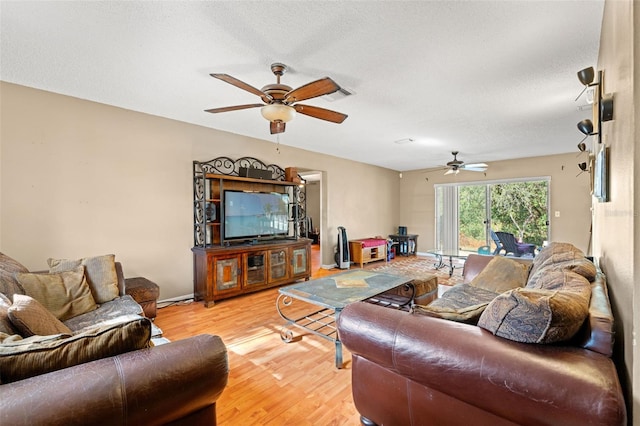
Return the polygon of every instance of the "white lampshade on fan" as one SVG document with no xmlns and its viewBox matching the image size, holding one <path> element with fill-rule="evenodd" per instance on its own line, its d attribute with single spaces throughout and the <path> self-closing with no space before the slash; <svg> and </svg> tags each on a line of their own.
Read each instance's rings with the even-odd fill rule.
<svg viewBox="0 0 640 426">
<path fill-rule="evenodd" d="M 261 108 L 261 113 L 265 119 L 271 122 L 280 121 L 285 123 L 291 120 L 295 117 L 296 113 L 295 109 L 293 107 L 281 104 L 274 103 L 274 104 L 267 105 Z"/>
</svg>

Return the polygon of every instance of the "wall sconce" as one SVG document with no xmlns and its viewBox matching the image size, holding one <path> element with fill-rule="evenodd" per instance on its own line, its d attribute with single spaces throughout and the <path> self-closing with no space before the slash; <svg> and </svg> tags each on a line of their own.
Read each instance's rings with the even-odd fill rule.
<svg viewBox="0 0 640 426">
<path fill-rule="evenodd" d="M 586 162 L 581 162 L 583 163 L 578 163 L 578 166 L 581 171 L 576 175 L 576 177 L 580 176 L 583 173 L 589 171 L 588 166 Z"/>
<path fill-rule="evenodd" d="M 581 93 L 576 97 L 575 101 L 577 101 L 588 88 L 600 84 L 598 83 L 593 84 L 593 82 L 595 75 L 593 67 L 589 67 L 581 70 L 577 73 L 579 81 L 585 86 Z"/>
<path fill-rule="evenodd" d="M 578 72 L 577 75 L 579 80 L 585 87 L 576 100 L 576 102 L 588 87 L 597 86 L 595 99 L 598 103 L 597 116 L 597 131 L 594 133 L 594 126 L 591 120 L 587 119 L 580 121 L 577 125 L 578 129 L 586 136 L 581 141 L 578 146 L 589 136 L 600 135 L 600 131 L 602 122 L 613 120 L 613 95 L 602 95 L 602 83 L 603 71 L 598 71 L 598 81 L 594 82 L 595 74 L 593 67 L 588 67 Z M 598 143 L 603 142 L 599 136 Z"/>
<path fill-rule="evenodd" d="M 593 124 L 591 120 L 589 119 L 584 119 L 577 124 L 577 128 L 578 128 L 580 132 L 587 136 L 591 136 L 596 135 L 599 133 L 593 131 Z M 580 142 L 583 143 L 584 139 Z"/>
<path fill-rule="evenodd" d="M 594 132 L 593 125 L 592 121 L 589 119 L 585 119 L 581 121 L 577 124 L 577 126 L 578 130 L 585 135 L 584 137 L 578 144 L 579 150 L 581 145 L 587 146 L 584 143 L 585 139 L 589 136 L 593 136 L 598 135 L 598 132 Z M 581 151 L 583 151 L 582 148 Z"/>
</svg>

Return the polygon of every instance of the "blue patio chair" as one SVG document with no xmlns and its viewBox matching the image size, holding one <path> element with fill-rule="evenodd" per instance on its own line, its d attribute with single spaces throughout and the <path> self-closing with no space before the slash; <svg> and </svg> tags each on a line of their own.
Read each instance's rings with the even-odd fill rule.
<svg viewBox="0 0 640 426">
<path fill-rule="evenodd" d="M 496 245 L 496 249 L 494 250 L 493 255 L 499 255 L 502 250 L 506 250 L 504 246 L 496 234 L 492 229 L 490 232 L 491 233 L 491 237 L 493 241 Z"/>
<path fill-rule="evenodd" d="M 531 256 L 535 256 L 535 245 L 526 243 L 518 243 L 513 234 L 499 231 L 495 233 L 502 244 L 505 250 L 505 255 L 508 255 L 510 253 L 517 257 L 520 257 L 525 254 L 530 254 Z"/>
</svg>

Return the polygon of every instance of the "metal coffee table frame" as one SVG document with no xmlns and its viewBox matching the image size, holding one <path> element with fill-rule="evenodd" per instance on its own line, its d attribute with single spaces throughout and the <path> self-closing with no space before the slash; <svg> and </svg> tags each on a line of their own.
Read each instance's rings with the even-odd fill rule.
<svg viewBox="0 0 640 426">
<path fill-rule="evenodd" d="M 428 250 L 427 253 L 432 254 L 436 256 L 437 262 L 433 267 L 438 270 L 445 267 L 449 267 L 449 277 L 453 276 L 453 272 L 456 267 L 453 263 L 453 258 L 464 259 L 468 258 L 468 253 L 461 252 L 456 250 Z M 448 257 L 449 262 L 447 263 L 443 260 L 443 256 L 444 258 Z"/>
<path fill-rule="evenodd" d="M 294 326 L 333 342 L 335 346 L 335 362 L 336 368 L 341 369 L 343 365 L 342 344 L 337 333 L 336 322 L 342 310 L 350 303 L 366 300 L 392 289 L 402 286 L 409 286 L 413 289 L 411 278 L 388 274 L 362 271 L 350 271 L 280 288 L 276 304 L 279 315 L 287 322 L 280 330 L 281 339 L 288 344 L 294 340 L 294 334 L 290 327 Z M 353 275 L 363 277 L 368 287 L 353 287 L 341 288 L 337 287 L 336 281 L 355 273 L 360 275 Z M 305 302 L 303 313 L 294 316 L 284 312 L 287 308 L 291 308 L 295 300 Z M 405 305 L 414 301 L 412 296 L 407 299 Z"/>
</svg>

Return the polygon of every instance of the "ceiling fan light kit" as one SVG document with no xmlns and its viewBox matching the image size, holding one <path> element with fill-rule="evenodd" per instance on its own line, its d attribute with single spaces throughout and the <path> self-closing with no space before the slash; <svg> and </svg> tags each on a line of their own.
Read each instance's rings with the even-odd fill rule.
<svg viewBox="0 0 640 426">
<path fill-rule="evenodd" d="M 261 113 L 264 118 L 271 122 L 280 121 L 285 123 L 291 121 L 295 117 L 296 113 L 294 108 L 286 105 L 280 104 L 272 104 L 261 107 Z"/>
<path fill-rule="evenodd" d="M 204 111 L 211 113 L 218 113 L 260 107 L 262 116 L 270 122 L 270 134 L 284 133 L 285 129 L 285 123 L 289 122 L 296 116 L 296 112 L 315 118 L 335 123 L 342 123 L 348 116 L 344 114 L 315 106 L 298 104 L 296 102 L 326 95 L 339 91 L 340 86 L 328 77 L 311 82 L 295 89 L 280 83 L 280 78 L 287 70 L 286 64 L 278 63 L 273 63 L 270 68 L 277 80 L 276 84 L 270 84 L 258 89 L 229 75 L 216 73 L 209 75 L 260 97 L 264 104 L 250 104 L 208 109 Z"/>
</svg>

